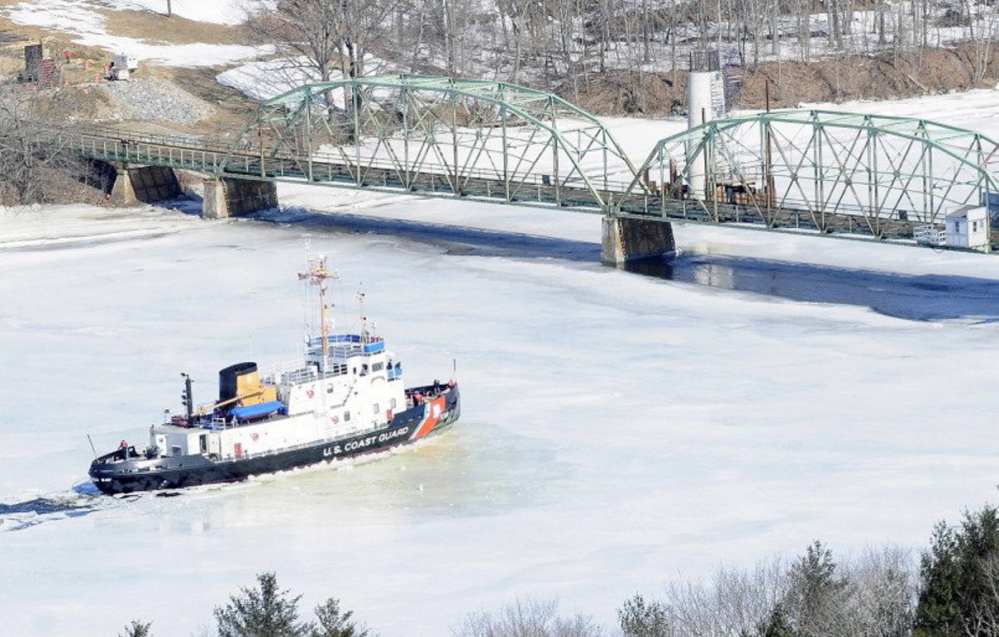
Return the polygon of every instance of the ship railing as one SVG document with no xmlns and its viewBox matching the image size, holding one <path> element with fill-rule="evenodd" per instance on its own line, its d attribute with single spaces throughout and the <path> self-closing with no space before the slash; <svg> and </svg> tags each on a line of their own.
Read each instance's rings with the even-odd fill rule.
<svg viewBox="0 0 999 637">
<path fill-rule="evenodd" d="M 333 345 L 328 348 L 328 357 L 333 360 L 344 360 L 372 352 L 365 352 L 360 345 Z M 321 346 L 315 346 L 310 348 L 309 355 L 313 357 L 321 359 L 322 355 L 322 350 Z"/>
<path fill-rule="evenodd" d="M 347 358 L 367 354 L 375 354 L 385 351 L 385 342 L 383 338 L 374 336 L 363 336 L 356 334 L 340 334 L 327 337 L 328 350 L 331 357 Z M 322 337 L 310 339 L 310 353 L 314 354 L 322 351 Z"/>
<path fill-rule="evenodd" d="M 347 346 L 335 346 L 330 348 L 330 358 L 340 358 L 344 359 L 352 357 L 358 356 L 364 353 L 361 347 L 356 345 L 351 345 Z"/>
<path fill-rule="evenodd" d="M 318 374 L 316 368 L 308 367 L 296 369 L 281 373 L 281 384 L 291 384 L 295 385 L 318 379 Z"/>
<path fill-rule="evenodd" d="M 339 345 L 329 347 L 329 358 L 345 360 L 345 359 L 361 355 L 362 351 L 360 346 L 350 345 Z M 321 348 L 317 348 L 312 353 L 321 355 Z"/>
<path fill-rule="evenodd" d="M 211 418 L 210 429 L 224 429 L 235 428 L 239 424 L 233 419 L 228 420 L 222 417 L 216 417 Z"/>
<path fill-rule="evenodd" d="M 335 334 L 327 337 L 327 342 L 331 344 L 340 344 L 344 343 L 355 344 L 363 344 L 372 347 L 377 347 L 379 343 L 384 347 L 384 340 L 382 337 L 369 335 L 363 336 L 359 334 Z M 313 345 L 320 345 L 322 342 L 322 337 L 314 337 L 309 341 Z"/>
<path fill-rule="evenodd" d="M 320 371 L 318 362 L 303 365 L 300 361 L 296 361 L 277 365 L 266 372 L 262 378 L 263 383 L 273 385 L 278 383 L 295 385 L 318 380 L 335 377 L 347 374 L 348 370 L 347 364 L 335 362 L 331 356 L 324 370 Z"/>
<path fill-rule="evenodd" d="M 319 375 L 316 366 L 311 364 L 303 364 L 301 360 L 287 362 L 274 365 L 262 371 L 261 376 L 262 383 L 266 385 L 274 385 L 278 383 L 287 384 L 297 384 L 318 379 Z"/>
<path fill-rule="evenodd" d="M 228 429 L 236 427 L 236 423 L 221 416 L 214 415 L 209 418 L 206 416 L 199 417 L 193 427 L 209 430 L 215 430 Z M 182 425 L 186 427 L 188 425 Z"/>
</svg>

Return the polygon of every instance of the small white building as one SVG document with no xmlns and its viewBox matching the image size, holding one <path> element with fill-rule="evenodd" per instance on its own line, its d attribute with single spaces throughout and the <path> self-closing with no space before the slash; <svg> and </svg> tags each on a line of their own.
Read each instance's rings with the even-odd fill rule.
<svg viewBox="0 0 999 637">
<path fill-rule="evenodd" d="M 114 80 L 128 80 L 131 74 L 138 70 L 138 61 L 135 56 L 124 53 L 119 53 L 114 55 L 111 67 L 111 75 Z"/>
<path fill-rule="evenodd" d="M 946 246 L 955 247 L 983 250 L 988 248 L 989 244 L 988 212 L 987 207 L 965 206 L 946 216 Z"/>
</svg>

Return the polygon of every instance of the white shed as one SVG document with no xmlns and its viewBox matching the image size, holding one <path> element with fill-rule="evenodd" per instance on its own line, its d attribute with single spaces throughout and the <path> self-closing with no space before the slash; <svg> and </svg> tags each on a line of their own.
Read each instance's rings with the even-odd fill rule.
<svg viewBox="0 0 999 637">
<path fill-rule="evenodd" d="M 138 60 L 134 55 L 123 53 L 114 54 L 113 60 L 114 68 L 125 69 L 129 71 L 136 71 L 138 68 Z"/>
<path fill-rule="evenodd" d="M 952 247 L 958 247 L 976 249 L 985 249 L 989 246 L 988 225 L 988 212 L 986 207 L 967 206 L 959 209 L 947 216 L 946 223 L 946 245 Z"/>
<path fill-rule="evenodd" d="M 138 70 L 138 62 L 135 56 L 124 53 L 119 53 L 114 55 L 111 67 L 111 74 L 113 79 L 118 80 L 126 80 L 130 79 L 130 74 Z"/>
</svg>

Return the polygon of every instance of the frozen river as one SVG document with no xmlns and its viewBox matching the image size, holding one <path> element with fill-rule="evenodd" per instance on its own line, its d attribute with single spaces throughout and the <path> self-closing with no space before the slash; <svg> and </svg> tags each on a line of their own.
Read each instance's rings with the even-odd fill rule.
<svg viewBox="0 0 999 637">
<path fill-rule="evenodd" d="M 113 635 L 132 618 L 152 621 L 155 635 L 195 635 L 211 622 L 211 609 L 263 571 L 276 570 L 280 585 L 303 594 L 305 608 L 334 595 L 383 636 L 439 636 L 467 612 L 503 605 L 518 596 L 559 597 L 563 611 L 583 610 L 610 628 L 619 603 L 637 591 L 654 594 L 679 574 L 698 578 L 721 564 L 744 566 L 775 555 L 795 555 L 816 538 L 842 553 L 887 543 L 923 547 L 935 522 L 992 498 L 997 480 L 993 418 L 999 384 L 999 258 L 912 248 L 678 226 L 682 255 L 665 280 L 599 266 L 599 218 L 456 203 L 383 200 L 374 203 L 340 197 L 350 216 L 335 223 L 292 211 L 273 221 L 208 222 L 174 211 L 113 212 L 73 207 L 2 213 L 7 232 L 0 247 L 0 349 L 4 370 L 0 456 L 0 614 L 10 635 Z M 170 497 L 103 498 L 87 495 L 88 433 L 101 451 L 125 438 L 139 444 L 165 408 L 180 410 L 181 370 L 194 376 L 196 399 L 214 398 L 218 369 L 244 359 L 267 363 L 295 359 L 303 333 L 302 291 L 295 274 L 304 267 L 306 247 L 313 253 L 330 253 L 342 279 L 335 300 L 352 322 L 355 292 L 363 284 L 370 315 L 406 367 L 410 383 L 447 377 L 456 358 L 464 403 L 462 420 L 452 432 L 411 449 L 355 466 L 298 472 Z M 752 289 L 746 278 L 783 282 Z M 315 196 L 287 191 L 282 200 Z"/>
<path fill-rule="evenodd" d="M 205 636 L 214 608 L 263 571 L 276 571 L 281 586 L 302 594 L 305 610 L 333 595 L 383 637 L 439 637 L 471 610 L 499 608 L 519 596 L 558 597 L 565 612 L 580 610 L 611 629 L 621 601 L 639 591 L 656 596 L 668 579 L 709 575 L 719 564 L 744 567 L 776 555 L 793 556 L 820 538 L 839 556 L 888 543 L 919 549 L 927 544 L 934 523 L 994 500 L 999 473 L 994 415 L 999 402 L 999 257 L 744 231 L 676 226 L 680 258 L 646 277 L 599 266 L 599 218 L 502 207 L 287 187 L 279 195 L 285 211 L 264 221 L 207 222 L 176 211 L 146 208 L 119 212 L 76 206 L 0 212 L 0 636 L 110 637 L 133 619 L 150 620 L 156 637 Z M 372 316 L 414 383 L 447 377 L 456 359 L 464 404 L 462 420 L 449 434 L 372 462 L 292 473 L 172 496 L 97 497 L 86 481 L 92 439 L 100 451 L 126 440 L 143 445 L 148 425 L 180 408 L 181 372 L 191 373 L 199 401 L 215 397 L 218 370 L 237 361 L 275 363 L 296 358 L 303 335 L 303 293 L 295 275 L 305 266 L 306 246 L 312 254 L 329 253 L 343 280 L 336 303 L 354 317 L 354 294 L 362 284 Z M 108 33 L 104 18 L 77 2 L 47 0 L 12 8 L 11 20 L 64 29 L 83 42 L 174 64 L 220 63 L 253 54 L 244 46 L 150 45 Z M 893 102 L 817 106 L 851 111 L 934 118 L 999 138 L 999 92 L 983 90 Z M 683 129 L 684 121 L 606 120 L 631 157 L 639 164 L 657 140 Z M 174 1 L 174 11 L 188 18 L 229 24 L 233 2 Z M 249 65 L 230 74 L 229 84 L 269 88 L 273 73 Z M 109 6 L 161 5 L 159 0 L 112 1 Z"/>
</svg>

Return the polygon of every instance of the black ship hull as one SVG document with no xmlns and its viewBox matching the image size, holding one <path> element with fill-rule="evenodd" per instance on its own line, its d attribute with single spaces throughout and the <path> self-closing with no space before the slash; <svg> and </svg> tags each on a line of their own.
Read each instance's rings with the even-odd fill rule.
<svg viewBox="0 0 999 637">
<path fill-rule="evenodd" d="M 153 490 L 176 489 L 200 485 L 241 481 L 251 476 L 271 473 L 359 456 L 402 446 L 447 429 L 457 421 L 460 415 L 460 399 L 457 386 L 452 386 L 443 395 L 447 403 L 442 413 L 431 420 L 421 404 L 400 413 L 386 427 L 347 437 L 321 441 L 291 449 L 227 459 L 214 459 L 206 455 L 186 455 L 148 459 L 125 448 L 93 460 L 89 474 L 97 488 L 105 494 L 119 494 Z"/>
</svg>

